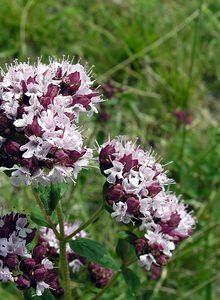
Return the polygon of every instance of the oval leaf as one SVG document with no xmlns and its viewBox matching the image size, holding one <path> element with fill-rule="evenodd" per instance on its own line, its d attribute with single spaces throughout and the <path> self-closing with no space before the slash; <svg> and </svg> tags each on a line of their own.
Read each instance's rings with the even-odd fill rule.
<svg viewBox="0 0 220 300">
<path fill-rule="evenodd" d="M 124 278 L 125 282 L 126 282 L 129 289 L 133 294 L 136 294 L 140 286 L 140 281 L 136 274 L 130 269 L 123 267 L 122 268 L 122 274 Z"/>
<path fill-rule="evenodd" d="M 69 243 L 72 250 L 76 253 L 87 258 L 88 259 L 100 265 L 109 269 L 116 270 L 120 269 L 119 268 L 117 264 L 110 254 L 103 245 L 100 244 L 95 241 L 89 239 L 83 238 L 78 238 L 75 240 L 73 240 Z"/>
<path fill-rule="evenodd" d="M 42 201 L 44 205 L 46 211 L 48 215 L 51 215 L 54 210 L 55 209 L 58 202 L 61 199 L 65 192 L 68 186 L 66 183 L 58 183 L 54 184 L 50 184 L 46 186 L 39 185 L 38 188 L 35 189 Z"/>
<path fill-rule="evenodd" d="M 117 255 L 121 258 L 124 264 L 127 263 L 128 263 L 134 259 L 135 256 L 136 258 L 136 253 L 133 245 L 130 244 L 127 240 L 123 239 L 119 239 L 116 249 L 116 251 Z"/>
</svg>

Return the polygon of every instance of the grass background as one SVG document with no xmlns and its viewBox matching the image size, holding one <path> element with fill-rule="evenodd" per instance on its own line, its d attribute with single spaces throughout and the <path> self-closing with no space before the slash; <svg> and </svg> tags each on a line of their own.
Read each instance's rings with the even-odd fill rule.
<svg viewBox="0 0 220 300">
<path fill-rule="evenodd" d="M 220 0 L 189 1 L 183 0 L 115 0 L 101 1 L 77 0 L 43 1 L 1 0 L 0 21 L 0 61 L 2 66 L 15 58 L 24 59 L 30 57 L 32 61 L 40 55 L 45 62 L 48 56 L 74 56 L 94 66 L 94 75 L 99 86 L 111 79 L 116 87 L 115 96 L 105 103 L 105 108 L 112 117 L 104 125 L 96 115 L 90 120 L 84 120 L 85 132 L 89 145 L 93 146 L 96 139 L 100 142 L 120 134 L 125 134 L 133 138 L 139 137 L 139 142 L 146 147 L 153 146 L 164 162 L 174 161 L 169 167 L 170 173 L 175 179 L 177 183 L 173 189 L 182 195 L 186 202 L 194 209 L 198 221 L 196 230 L 193 237 L 182 243 L 167 266 L 163 271 L 161 279 L 156 282 L 149 280 L 146 273 L 137 266 L 132 266 L 140 277 L 142 284 L 136 299 L 164 300 L 168 299 L 213 300 L 220 300 L 220 223 L 219 219 L 220 207 L 220 162 L 220 132 L 219 128 L 220 112 L 219 94 L 220 90 Z M 71 187 L 63 203 L 67 218 L 71 221 L 75 219 L 86 220 L 101 202 L 101 186 L 104 180 L 97 170 L 93 169 L 89 171 L 83 171 L 75 187 Z M 7 178 L 2 175 L 0 199 L 2 207 L 6 210 L 14 209 L 30 213 L 35 207 L 34 201 L 30 201 L 33 197 L 29 188 L 12 188 Z M 107 213 L 92 227 L 88 228 L 89 236 L 100 241 L 113 251 L 123 226 L 118 224 Z M 125 283 L 121 280 L 101 299 L 129 299 Z M 0 284 L 0 300 L 22 299 L 22 294 L 11 285 Z M 178 126 L 174 111 L 191 111 L 193 120 L 191 125 Z M 92 298 L 92 293 L 86 295 L 86 291 L 91 287 L 75 279 L 73 286 L 80 299 L 88 300 Z M 123 85 L 123 92 L 119 91 Z"/>
</svg>

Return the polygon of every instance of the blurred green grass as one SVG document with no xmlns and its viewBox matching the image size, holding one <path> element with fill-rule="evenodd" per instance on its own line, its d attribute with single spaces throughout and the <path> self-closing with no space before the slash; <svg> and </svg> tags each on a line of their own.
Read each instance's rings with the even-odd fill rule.
<svg viewBox="0 0 220 300">
<path fill-rule="evenodd" d="M 126 134 L 133 138 L 139 137 L 139 142 L 146 147 L 153 146 L 164 162 L 175 161 L 169 167 L 170 173 L 178 183 L 172 188 L 178 193 L 182 194 L 187 203 L 193 208 L 198 219 L 197 228 L 193 236 L 181 245 L 164 271 L 160 280 L 156 282 L 150 281 L 144 271 L 134 266 L 141 279 L 142 287 L 136 299 L 165 300 L 183 299 L 196 300 L 220 300 L 220 228 L 219 214 L 220 208 L 220 159 L 220 133 L 219 129 L 220 111 L 220 70 L 219 66 L 220 40 L 220 0 L 189 1 L 179 0 L 160 1 L 156 0 L 118 0 L 100 1 L 77 0 L 43 1 L 1 0 L 0 23 L 0 62 L 2 66 L 16 58 L 24 60 L 28 57 L 33 61 L 39 56 L 46 62 L 48 56 L 73 56 L 95 66 L 94 71 L 98 86 L 110 79 L 118 87 L 124 86 L 124 92 L 117 92 L 111 100 L 105 103 L 105 107 L 111 118 L 104 126 L 95 115 L 92 120 L 85 120 L 85 134 L 92 147 L 96 138 L 100 142 L 120 134 Z M 75 187 L 71 189 L 63 205 L 68 212 L 66 216 L 70 221 L 78 218 L 85 221 L 101 200 L 100 187 L 104 181 L 97 170 L 93 169 L 88 172 L 83 171 Z M 29 213 L 34 209 L 34 201 L 30 202 L 33 197 L 29 188 L 12 188 L 5 177 L 1 175 L 1 188 L 0 201 L 5 210 L 15 209 Z M 117 225 L 107 214 L 87 230 L 90 236 L 104 243 L 113 250 L 120 232 L 125 227 Z M 121 281 L 101 299 L 129 299 L 125 284 Z M 185 110 L 192 112 L 193 123 L 188 126 L 177 127 L 174 111 Z M 22 299 L 21 294 L 11 287 L 0 286 L 0 300 L 11 299 Z M 81 299 L 90 300 L 92 295 L 85 296 L 84 292 L 88 287 L 76 281 L 73 285 Z"/>
</svg>

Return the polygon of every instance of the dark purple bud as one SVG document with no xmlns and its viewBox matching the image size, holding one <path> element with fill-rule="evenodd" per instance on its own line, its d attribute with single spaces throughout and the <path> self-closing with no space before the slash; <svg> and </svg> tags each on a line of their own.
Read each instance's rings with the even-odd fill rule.
<svg viewBox="0 0 220 300">
<path fill-rule="evenodd" d="M 55 247 L 51 247 L 50 246 L 49 251 L 50 256 L 55 257 L 53 258 L 59 257 L 59 254 L 56 248 Z"/>
<path fill-rule="evenodd" d="M 101 161 L 111 158 L 112 158 L 113 154 L 115 154 L 115 147 L 110 144 L 106 146 L 100 151 L 99 158 Z"/>
<path fill-rule="evenodd" d="M 192 122 L 192 115 L 190 111 L 177 111 L 174 113 L 176 117 L 178 122 L 177 125 L 178 126 L 179 126 L 185 123 L 186 124 L 190 125 Z"/>
<path fill-rule="evenodd" d="M 154 280 L 158 279 L 161 275 L 161 268 L 160 266 L 152 265 L 151 268 L 151 279 Z"/>
<path fill-rule="evenodd" d="M 5 131 L 8 127 L 9 123 L 8 125 L 8 120 L 7 118 L 3 113 L 2 111 L 0 114 L 0 132 L 1 132 Z"/>
<path fill-rule="evenodd" d="M 82 106 L 88 110 L 89 107 L 87 106 L 89 105 L 91 101 L 90 98 L 85 95 L 75 95 L 72 99 L 72 105 L 81 104 Z"/>
<path fill-rule="evenodd" d="M 135 244 L 135 248 L 138 255 L 143 254 L 146 252 L 147 252 L 148 248 L 149 248 L 147 240 L 144 236 L 143 238 L 139 238 L 141 239 L 136 240 Z"/>
<path fill-rule="evenodd" d="M 179 214 L 177 213 L 173 213 L 170 218 L 171 219 L 165 222 L 159 222 L 160 225 L 162 229 L 163 233 L 170 234 L 171 236 L 175 236 L 175 231 L 174 231 L 177 227 L 178 226 L 181 219 Z"/>
<path fill-rule="evenodd" d="M 121 184 L 116 184 L 116 185 L 112 187 L 111 185 L 107 192 L 107 196 L 109 201 L 113 201 L 116 202 L 120 201 L 120 199 L 124 197 L 124 192 L 123 188 Z"/>
<path fill-rule="evenodd" d="M 31 284 L 29 279 L 25 276 L 20 275 L 16 280 L 15 278 L 15 281 L 17 284 L 18 289 L 22 290 L 26 290 L 26 289 L 30 288 Z"/>
<path fill-rule="evenodd" d="M 139 212 L 140 207 L 140 203 L 138 199 L 134 197 L 130 196 L 132 197 L 127 198 L 126 202 L 127 206 L 127 212 L 131 214 L 135 214 Z"/>
<path fill-rule="evenodd" d="M 79 83 L 80 79 L 80 73 L 76 71 L 77 72 L 72 73 L 68 75 L 63 78 L 63 82 L 67 85 L 70 85 L 74 84 Z"/>
<path fill-rule="evenodd" d="M 24 273 L 28 273 L 35 267 L 36 263 L 34 259 L 32 258 L 26 258 L 21 264 L 21 269 Z"/>
<path fill-rule="evenodd" d="M 90 262 L 89 266 L 89 270 L 91 278 L 95 283 L 95 284 L 98 288 L 102 288 L 106 286 L 109 282 L 111 279 L 113 275 L 113 271 L 104 267 L 101 266 L 93 262 Z"/>
<path fill-rule="evenodd" d="M 53 281 L 50 283 L 50 288 L 54 290 L 57 290 L 59 286 L 59 283 L 57 279 Z"/>
<path fill-rule="evenodd" d="M 58 276 L 56 272 L 52 271 L 48 271 L 47 277 L 45 278 L 45 282 L 49 284 L 50 284 L 55 281 L 57 281 Z"/>
<path fill-rule="evenodd" d="M 177 213 L 173 213 L 171 216 L 169 222 L 168 220 L 168 225 L 171 227 L 175 228 L 180 224 L 178 223 L 182 220 L 181 219 L 180 215 L 176 212 Z"/>
<path fill-rule="evenodd" d="M 62 83 L 61 81 L 61 86 L 62 94 L 65 96 L 70 95 L 74 95 L 75 93 L 79 88 L 81 84 L 80 75 L 80 73 L 76 71 L 76 72 L 70 74 L 64 77 Z"/>
<path fill-rule="evenodd" d="M 27 234 L 26 239 L 26 244 L 28 244 L 32 242 L 35 236 L 36 231 L 35 227 L 34 230 L 33 228 L 31 232 Z"/>
<path fill-rule="evenodd" d="M 67 151 L 65 151 L 61 149 L 60 149 L 56 151 L 55 155 L 58 159 L 58 160 L 66 162 L 69 160 L 69 152 Z"/>
<path fill-rule="evenodd" d="M 40 269 L 36 269 L 34 272 L 34 277 L 36 281 L 44 281 L 48 273 L 48 271 L 46 269 L 42 268 Z"/>
<path fill-rule="evenodd" d="M 31 84 L 29 83 L 36 84 L 37 83 L 36 78 L 36 76 L 32 77 L 30 76 L 27 80 L 27 84 Z"/>
<path fill-rule="evenodd" d="M 33 250 L 33 258 L 38 260 L 42 260 L 45 256 L 47 252 L 47 248 L 45 246 L 41 245 L 37 245 Z"/>
<path fill-rule="evenodd" d="M 47 96 L 55 98 L 53 97 L 57 96 L 59 89 L 59 87 L 57 85 L 49 84 L 46 95 Z"/>
<path fill-rule="evenodd" d="M 25 80 L 22 80 L 21 83 L 21 85 L 23 93 L 26 93 L 27 91 L 27 86 Z"/>
<path fill-rule="evenodd" d="M 62 68 L 60 67 L 58 67 L 56 73 L 56 78 L 59 79 L 62 77 Z"/>
<path fill-rule="evenodd" d="M 151 196 L 153 197 L 155 196 L 162 191 L 162 189 L 159 182 L 155 182 L 153 183 L 147 188 Z"/>
<path fill-rule="evenodd" d="M 74 150 L 75 151 L 70 151 L 69 153 L 69 157 L 72 163 L 74 163 L 80 159 L 78 158 L 80 158 L 84 155 L 85 155 L 87 151 L 86 148 L 81 148 L 83 149 L 79 152 Z"/>
<path fill-rule="evenodd" d="M 133 167 L 138 166 L 138 160 L 133 160 L 132 158 L 132 154 L 128 154 L 130 155 L 124 155 L 120 160 L 121 163 L 124 164 L 124 170 L 125 172 L 129 172 Z"/>
<path fill-rule="evenodd" d="M 27 106 L 24 104 L 22 104 L 22 105 L 18 107 L 17 112 L 17 118 L 22 118 L 22 116 L 25 112 L 24 108 Z"/>
<path fill-rule="evenodd" d="M 99 155 L 100 165 L 101 172 L 102 172 L 105 177 L 107 175 L 103 172 L 107 169 L 112 167 L 111 159 L 114 159 L 114 155 L 116 150 L 115 151 L 115 147 L 110 144 L 106 146 L 101 150 Z"/>
<path fill-rule="evenodd" d="M 20 154 L 20 144 L 14 141 L 10 141 L 8 140 L 4 145 L 4 151 L 8 154 L 6 155 L 13 156 L 19 156 Z"/>
<path fill-rule="evenodd" d="M 4 257 L 4 265 L 8 266 L 10 270 L 16 270 L 19 264 L 19 261 L 17 255 L 13 254 L 9 254 L 5 259 Z"/>
<path fill-rule="evenodd" d="M 38 119 L 39 118 L 35 117 L 32 123 L 32 124 L 27 125 L 27 127 L 25 129 L 25 133 L 28 135 L 32 135 L 41 136 L 42 134 L 42 129 L 40 125 L 38 123 Z"/>
<path fill-rule="evenodd" d="M 160 265 L 166 265 L 168 260 L 168 257 L 164 255 L 160 255 L 157 259 L 157 263 Z"/>
<path fill-rule="evenodd" d="M 39 167 L 39 163 L 37 159 L 34 157 L 30 158 L 23 159 L 25 158 L 20 159 L 20 161 L 19 161 L 22 167 L 28 168 L 30 171 L 34 173 L 34 172 L 38 171 Z"/>
</svg>

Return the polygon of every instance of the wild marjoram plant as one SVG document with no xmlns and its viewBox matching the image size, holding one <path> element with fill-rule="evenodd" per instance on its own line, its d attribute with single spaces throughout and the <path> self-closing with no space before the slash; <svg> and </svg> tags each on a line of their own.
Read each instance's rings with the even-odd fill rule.
<svg viewBox="0 0 220 300">
<path fill-rule="evenodd" d="M 51 59 L 47 65 L 39 61 L 34 65 L 16 62 L 8 66 L 6 71 L 1 71 L 2 75 L 0 84 L 0 167 L 10 178 L 13 185 L 18 186 L 22 183 L 33 186 L 33 191 L 43 216 L 35 220 L 37 224 L 43 225 L 38 231 L 30 228 L 25 214 L 12 213 L 0 216 L 0 280 L 4 282 L 14 282 L 20 290 L 23 290 L 25 299 L 37 298 L 42 299 L 55 299 L 63 297 L 67 300 L 73 299 L 74 292 L 70 283 L 70 272 L 74 273 L 79 272 L 82 266 L 87 266 L 89 276 L 101 290 L 92 299 L 98 299 L 114 282 L 121 273 L 133 294 L 138 290 L 139 278 L 128 266 L 136 261 L 150 273 L 152 278 L 159 278 L 161 267 L 167 263 L 178 243 L 191 235 L 195 221 L 180 198 L 166 188 L 175 182 L 168 177 L 164 168 L 151 151 L 145 151 L 123 137 L 119 137 L 98 147 L 100 169 L 106 180 L 104 187 L 104 200 L 97 212 L 84 224 L 76 223 L 72 225 L 65 222 L 63 215 L 61 198 L 70 180 L 76 182 L 80 170 L 89 165 L 94 153 L 84 145 L 83 138 L 78 126 L 79 115 L 85 112 L 88 116 L 97 111 L 96 104 L 103 101 L 90 78 L 90 72 L 79 63 L 75 64 L 65 59 L 58 61 Z M 116 221 L 129 225 L 126 238 L 119 240 L 115 251 L 122 263 L 117 262 L 101 244 L 87 238 L 84 229 L 98 218 L 106 208 Z M 57 223 L 51 215 L 55 210 L 57 215 Z M 27 247 L 32 241 L 33 247 Z"/>
</svg>

